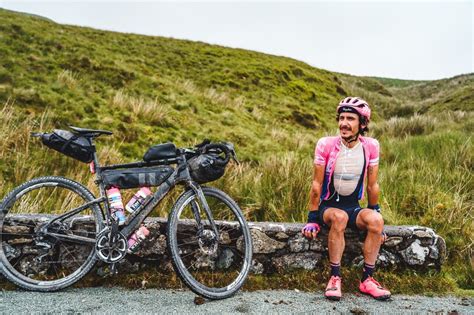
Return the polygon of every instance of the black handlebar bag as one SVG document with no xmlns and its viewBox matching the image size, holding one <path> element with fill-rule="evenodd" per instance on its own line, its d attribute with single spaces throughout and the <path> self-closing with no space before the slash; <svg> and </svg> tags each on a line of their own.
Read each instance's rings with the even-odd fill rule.
<svg viewBox="0 0 474 315">
<path fill-rule="evenodd" d="M 142 187 L 150 187 L 159 186 L 168 179 L 175 169 L 169 166 L 157 166 L 159 167 L 140 168 L 136 168 L 113 170 L 106 170 L 102 172 L 103 182 L 107 189 L 113 187 L 121 189 L 126 189 Z"/>
<path fill-rule="evenodd" d="M 224 160 L 219 154 L 211 153 L 207 153 L 192 158 L 188 161 L 189 171 L 190 169 L 190 174 L 193 180 L 201 184 L 217 180 L 224 175 L 228 160 Z"/>
<path fill-rule="evenodd" d="M 63 154 L 85 163 L 89 163 L 93 160 L 94 148 L 91 143 L 89 139 L 85 137 L 77 135 L 69 131 L 56 129 L 51 133 L 47 133 L 41 134 L 42 143 L 48 147 L 53 149 Z"/>
</svg>

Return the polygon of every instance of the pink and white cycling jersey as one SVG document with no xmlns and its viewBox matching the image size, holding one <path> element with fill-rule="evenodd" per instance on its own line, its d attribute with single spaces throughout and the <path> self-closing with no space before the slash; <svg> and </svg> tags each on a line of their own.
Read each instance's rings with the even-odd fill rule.
<svg viewBox="0 0 474 315">
<path fill-rule="evenodd" d="M 329 186 L 334 172 L 337 157 L 341 149 L 341 142 L 342 140 L 340 136 L 336 136 L 332 137 L 322 137 L 317 143 L 315 150 L 314 165 L 325 165 L 325 173 L 321 196 L 321 200 L 327 200 L 330 196 Z M 366 179 L 368 167 L 378 165 L 379 161 L 379 142 L 374 138 L 358 136 L 364 150 L 365 160 L 368 161 L 364 170 L 364 183 Z M 364 185 L 363 184 L 359 192 L 358 197 L 359 201 L 364 198 Z"/>
</svg>

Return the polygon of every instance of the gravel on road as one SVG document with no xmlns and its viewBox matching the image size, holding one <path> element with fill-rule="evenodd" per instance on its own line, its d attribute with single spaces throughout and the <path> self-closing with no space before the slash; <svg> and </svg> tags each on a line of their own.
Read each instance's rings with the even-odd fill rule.
<svg viewBox="0 0 474 315">
<path fill-rule="evenodd" d="M 274 290 L 250 292 L 240 292 L 228 299 L 216 301 L 205 300 L 186 290 L 159 290 L 155 289 L 133 290 L 118 288 L 95 287 L 97 288 L 69 289 L 54 293 L 45 293 L 21 291 L 1 291 L 0 296 L 0 314 L 35 313 L 147 313 L 211 314 L 244 313 L 256 314 L 269 313 L 298 313 L 369 314 L 393 314 L 398 313 L 421 314 L 474 314 L 474 299 L 457 297 L 435 297 L 394 295 L 390 301 L 380 302 L 366 296 L 355 294 L 345 294 L 340 302 L 329 301 L 324 298 L 321 292 L 313 293 L 285 290 Z"/>
</svg>

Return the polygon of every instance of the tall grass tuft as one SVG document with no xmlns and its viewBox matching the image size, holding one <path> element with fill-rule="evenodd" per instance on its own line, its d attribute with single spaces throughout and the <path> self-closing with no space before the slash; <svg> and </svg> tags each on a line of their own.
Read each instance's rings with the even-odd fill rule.
<svg viewBox="0 0 474 315">
<path fill-rule="evenodd" d="M 389 120 L 378 123 L 371 126 L 372 135 L 379 137 L 383 135 L 387 137 L 397 137 L 402 138 L 408 136 L 426 134 L 433 132 L 435 126 L 438 122 L 436 117 L 415 114 L 415 115 L 408 118 L 394 117 L 390 118 Z"/>
<path fill-rule="evenodd" d="M 126 110 L 130 111 L 137 117 L 142 120 L 147 121 L 153 124 L 160 125 L 165 125 L 169 110 L 165 106 L 160 104 L 157 99 L 153 100 L 148 100 L 144 98 L 140 97 L 133 97 L 128 95 L 121 90 L 118 90 L 115 94 L 111 102 L 113 106 L 121 110 Z"/>
<path fill-rule="evenodd" d="M 58 75 L 57 80 L 59 83 L 64 85 L 71 89 L 73 89 L 75 88 L 77 84 L 78 78 L 77 74 L 76 74 L 70 70 L 62 70 Z"/>
</svg>

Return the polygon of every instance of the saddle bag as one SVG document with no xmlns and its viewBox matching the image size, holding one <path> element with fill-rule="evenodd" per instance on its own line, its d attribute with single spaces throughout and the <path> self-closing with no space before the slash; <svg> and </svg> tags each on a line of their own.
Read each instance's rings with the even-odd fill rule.
<svg viewBox="0 0 474 315">
<path fill-rule="evenodd" d="M 53 149 L 65 155 L 85 163 L 89 163 L 93 160 L 94 148 L 88 138 L 75 134 L 69 131 L 56 129 L 51 133 L 45 133 L 41 134 L 42 143 L 48 147 Z"/>
</svg>

